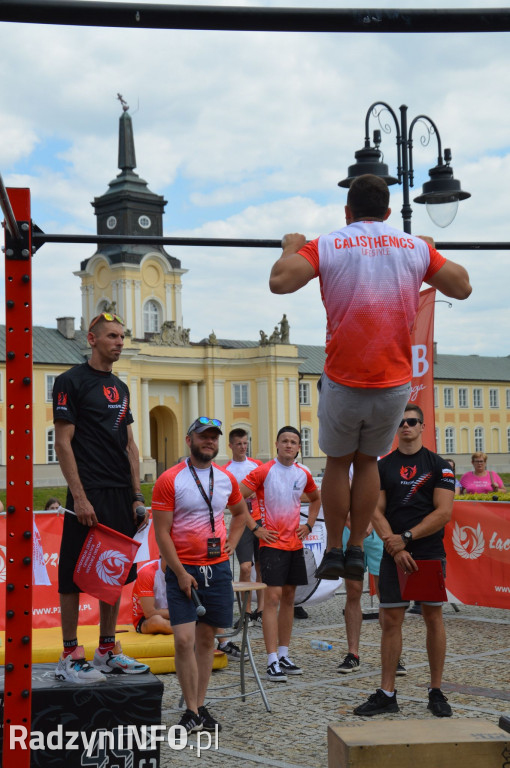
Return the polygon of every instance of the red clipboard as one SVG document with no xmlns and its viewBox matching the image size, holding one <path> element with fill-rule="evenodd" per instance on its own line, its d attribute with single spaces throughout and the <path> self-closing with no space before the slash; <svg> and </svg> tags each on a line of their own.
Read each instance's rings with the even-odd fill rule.
<svg viewBox="0 0 510 768">
<path fill-rule="evenodd" d="M 441 560 L 416 560 L 419 571 L 405 573 L 397 566 L 398 576 L 402 600 L 407 600 L 431 602 L 447 602 L 447 596 Z"/>
</svg>

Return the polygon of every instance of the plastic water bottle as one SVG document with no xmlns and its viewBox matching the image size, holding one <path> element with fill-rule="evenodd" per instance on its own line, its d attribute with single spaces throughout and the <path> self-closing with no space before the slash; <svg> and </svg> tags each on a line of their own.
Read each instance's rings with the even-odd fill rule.
<svg viewBox="0 0 510 768">
<path fill-rule="evenodd" d="M 327 641 L 316 639 L 312 639 L 310 642 L 312 649 L 317 650 L 321 650 L 325 651 L 333 649 L 332 648 L 332 644 L 328 643 Z"/>
</svg>

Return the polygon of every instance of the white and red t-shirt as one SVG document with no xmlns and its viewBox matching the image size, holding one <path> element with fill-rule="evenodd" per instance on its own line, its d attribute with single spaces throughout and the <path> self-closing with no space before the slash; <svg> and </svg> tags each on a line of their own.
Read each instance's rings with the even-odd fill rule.
<svg viewBox="0 0 510 768">
<path fill-rule="evenodd" d="M 256 492 L 261 514 L 261 523 L 267 530 L 278 531 L 278 540 L 274 543 L 270 543 L 260 540 L 260 547 L 267 546 L 291 551 L 301 549 L 303 545 L 296 532 L 300 524 L 300 517 L 301 497 L 303 493 L 311 493 L 317 489 L 316 485 L 308 468 L 296 462 L 289 466 L 283 465 L 278 459 L 274 459 L 253 470 L 242 482 L 250 489 Z"/>
<path fill-rule="evenodd" d="M 444 265 L 446 258 L 424 241 L 378 221 L 359 221 L 308 243 L 298 251 L 313 267 L 320 281 L 321 293 L 327 316 L 325 372 L 330 379 L 346 386 L 369 388 L 386 388 L 407 383 L 411 380 L 411 334 L 418 307 L 420 285 L 431 277 Z"/>
<path fill-rule="evenodd" d="M 258 466 L 262 465 L 261 461 L 257 459 L 246 457 L 242 462 L 231 460 L 224 465 L 224 468 L 229 470 L 235 477 L 240 484 L 250 472 Z M 251 516 L 256 521 L 260 519 L 261 515 L 257 499 L 254 498 L 249 500 L 251 508 Z"/>
<path fill-rule="evenodd" d="M 210 565 L 227 560 L 229 556 L 224 550 L 227 534 L 223 514 L 225 507 L 239 503 L 242 499 L 237 480 L 228 470 L 213 463 L 213 493 L 211 501 L 213 511 L 214 533 L 212 529 L 209 508 L 199 489 L 186 461 L 178 464 L 163 473 L 158 479 L 154 487 L 151 505 L 152 510 L 173 511 L 173 521 L 170 533 L 181 563 L 192 565 Z M 218 558 L 207 558 L 207 538 L 220 537 L 222 553 Z M 210 469 L 194 469 L 207 496 L 209 496 Z"/>
<path fill-rule="evenodd" d="M 144 612 L 140 601 L 140 597 L 154 597 L 155 593 L 155 580 L 158 570 L 160 570 L 160 560 L 158 559 L 147 564 L 140 569 L 133 587 L 132 598 L 132 615 L 133 625 L 136 627 L 140 619 L 144 617 Z"/>
</svg>

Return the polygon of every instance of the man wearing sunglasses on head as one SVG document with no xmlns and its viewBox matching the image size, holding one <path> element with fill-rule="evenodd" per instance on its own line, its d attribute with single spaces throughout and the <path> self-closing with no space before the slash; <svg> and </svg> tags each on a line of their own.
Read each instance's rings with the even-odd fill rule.
<svg viewBox="0 0 510 768">
<path fill-rule="evenodd" d="M 218 629 L 233 626 L 233 588 L 229 557 L 233 554 L 250 516 L 236 479 L 228 470 L 213 463 L 218 452 L 221 421 L 200 416 L 189 427 L 186 440 L 191 455 L 162 474 L 155 484 L 152 499 L 152 509 L 156 538 L 162 557 L 167 563 L 166 578 L 169 615 L 174 634 L 176 671 L 187 708 L 178 723 L 188 732 L 221 730 L 221 726 L 203 705 L 212 669 L 215 640 Z M 228 534 L 225 527 L 224 510 L 227 506 L 233 516 Z M 197 607 L 194 601 L 198 597 L 202 605 Z"/>
<path fill-rule="evenodd" d="M 132 435 L 128 386 L 112 373 L 113 365 L 119 360 L 124 344 L 124 325 L 119 315 L 103 312 L 91 321 L 87 337 L 91 350 L 90 359 L 58 376 L 53 388 L 53 409 L 55 428 L 55 448 L 61 469 L 68 485 L 66 507 L 76 514 L 65 514 L 59 564 L 59 588 L 64 649 L 55 672 L 56 679 L 77 683 L 99 682 L 109 673 L 139 674 L 148 671 L 148 666 L 124 655 L 119 643 L 115 643 L 115 631 L 120 599 L 113 606 L 100 601 L 99 644 L 91 665 L 85 660 L 84 649 L 77 642 L 80 591 L 73 581 L 74 570 L 89 529 L 99 522 L 131 538 L 137 530 L 136 508 L 145 503 L 140 491 L 139 452 Z M 126 582 L 136 580 L 136 566 L 132 567 Z"/>
<path fill-rule="evenodd" d="M 447 461 L 423 446 L 423 413 L 418 406 L 408 403 L 398 429 L 398 448 L 378 462 L 381 488 L 377 507 L 372 519 L 373 525 L 384 544 L 379 576 L 381 640 L 381 686 L 367 701 L 354 710 L 355 715 L 368 716 L 399 711 L 395 687 L 395 677 L 402 648 L 402 625 L 410 601 L 402 599 L 397 569 L 407 573 L 419 570 L 419 560 L 440 560 L 445 574 L 446 558 L 443 544 L 444 528 L 452 513 L 455 485 L 453 471 Z M 421 607 L 427 635 L 426 643 L 431 677 L 428 692 L 428 708 L 436 717 L 450 717 L 452 710 L 440 688 L 446 652 L 446 638 L 441 602 L 421 601 Z"/>
<path fill-rule="evenodd" d="M 389 452 L 403 409 L 410 395 L 411 367 L 411 332 L 418 308 L 420 286 L 424 281 L 451 298 L 466 299 L 471 293 L 468 273 L 462 266 L 446 259 L 434 247 L 430 238 L 420 238 L 389 226 L 386 221 L 390 215 L 388 186 L 382 177 L 365 174 L 355 178 L 350 185 L 345 208 L 346 226 L 309 242 L 300 234 L 286 234 L 282 241 L 282 255 L 272 268 L 269 284 L 271 291 L 278 294 L 293 293 L 318 276 L 327 319 L 325 368 L 319 383 L 319 446 L 327 457 L 321 489 L 324 516 L 328 535 L 328 548 L 316 574 L 320 578 L 335 579 L 339 576 L 362 581 L 364 572 L 363 540 L 378 496 L 377 456 Z M 345 553 L 342 547 L 342 534 L 348 512 L 351 520 L 350 538 Z M 354 468 L 352 487 L 348 486 L 351 461 Z"/>
</svg>

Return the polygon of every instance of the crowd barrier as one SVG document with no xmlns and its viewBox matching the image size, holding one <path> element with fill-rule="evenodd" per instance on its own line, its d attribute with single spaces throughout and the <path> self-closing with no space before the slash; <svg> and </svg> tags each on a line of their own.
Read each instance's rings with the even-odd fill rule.
<svg viewBox="0 0 510 768">
<path fill-rule="evenodd" d="M 445 531 L 445 545 L 447 556 L 447 573 L 446 584 L 449 601 L 458 604 L 476 605 L 500 608 L 510 608 L 510 502 L 455 501 L 452 518 Z M 64 515 L 56 513 L 34 512 L 36 539 L 40 541 L 40 559 L 35 558 L 35 583 L 33 591 L 33 628 L 43 628 L 60 626 L 60 609 L 57 582 L 59 554 Z M 0 520 L 0 629 L 5 629 L 5 580 L 6 576 L 5 515 Z M 83 594 L 80 599 L 80 624 L 96 625 L 99 620 L 98 600 Z M 316 562 L 320 562 L 326 543 L 325 526 L 318 522 L 304 544 L 313 552 Z M 309 604 L 329 598 L 341 582 L 322 582 L 313 593 L 300 599 Z M 131 624 L 132 585 L 127 585 L 123 590 L 118 622 L 122 624 Z M 149 531 L 145 562 L 158 556 L 152 526 Z"/>
</svg>

